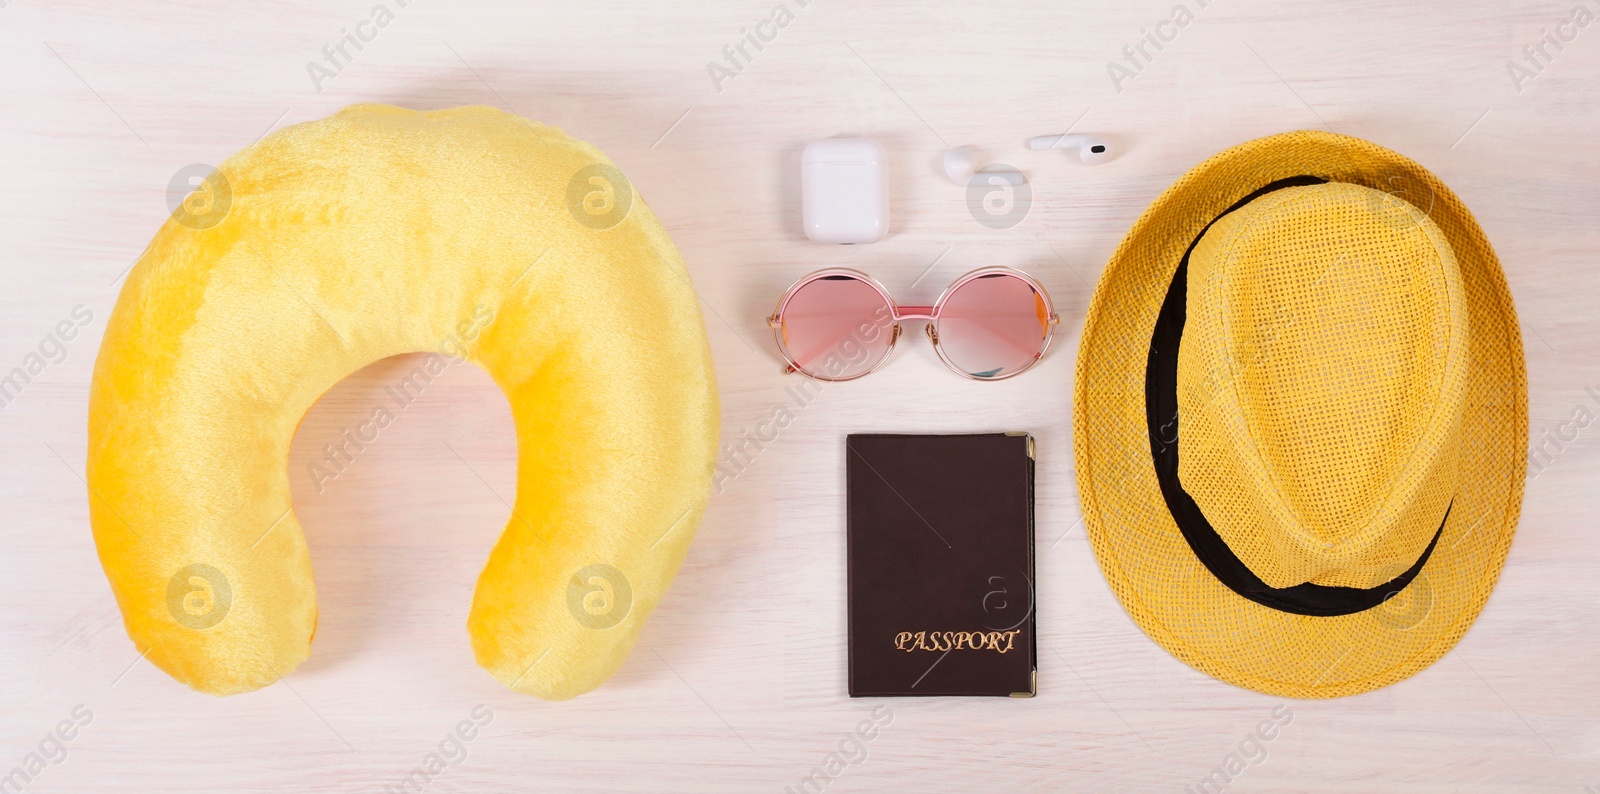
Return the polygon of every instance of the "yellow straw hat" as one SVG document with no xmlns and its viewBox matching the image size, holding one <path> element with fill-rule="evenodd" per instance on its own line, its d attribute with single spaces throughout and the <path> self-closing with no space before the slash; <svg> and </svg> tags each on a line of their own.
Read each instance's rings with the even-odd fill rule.
<svg viewBox="0 0 1600 794">
<path fill-rule="evenodd" d="M 1361 139 L 1305 130 L 1258 139 L 1217 154 L 1183 176 L 1146 209 L 1108 263 L 1088 312 L 1077 366 L 1074 424 L 1078 488 L 1091 543 L 1111 587 L 1135 622 L 1164 648 L 1196 669 L 1241 687 L 1282 696 L 1325 699 L 1367 692 L 1413 675 L 1449 651 L 1481 611 L 1503 566 L 1520 510 L 1526 461 L 1527 415 L 1523 349 L 1512 300 L 1493 249 L 1464 205 L 1434 175 L 1405 157 Z"/>
</svg>

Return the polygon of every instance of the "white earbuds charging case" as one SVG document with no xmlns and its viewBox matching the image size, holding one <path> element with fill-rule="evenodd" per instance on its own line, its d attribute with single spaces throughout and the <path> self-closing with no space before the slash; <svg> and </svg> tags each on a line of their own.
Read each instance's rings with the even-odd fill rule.
<svg viewBox="0 0 1600 794">
<path fill-rule="evenodd" d="M 863 138 L 835 138 L 812 142 L 805 147 L 802 157 L 802 206 L 804 230 L 808 238 L 815 242 L 839 244 L 874 243 L 886 237 L 889 223 L 887 160 L 885 149 L 875 140 Z"/>
</svg>

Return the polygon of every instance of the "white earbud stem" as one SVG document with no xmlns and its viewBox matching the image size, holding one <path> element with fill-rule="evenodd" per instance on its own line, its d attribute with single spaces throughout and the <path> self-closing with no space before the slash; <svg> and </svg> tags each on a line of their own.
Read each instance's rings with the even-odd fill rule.
<svg viewBox="0 0 1600 794">
<path fill-rule="evenodd" d="M 1076 149 L 1082 162 L 1087 165 L 1098 165 L 1111 160 L 1113 156 L 1109 146 L 1104 139 L 1091 135 L 1082 133 L 1038 136 L 1029 140 L 1029 148 L 1035 150 L 1060 149 Z"/>
</svg>

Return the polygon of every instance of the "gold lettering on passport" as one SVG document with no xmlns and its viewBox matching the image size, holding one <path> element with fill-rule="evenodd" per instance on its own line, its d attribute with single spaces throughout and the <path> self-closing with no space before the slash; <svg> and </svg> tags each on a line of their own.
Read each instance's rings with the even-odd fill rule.
<svg viewBox="0 0 1600 794">
<path fill-rule="evenodd" d="M 1015 637 L 1022 632 L 1018 629 L 1005 631 L 936 631 L 900 632 L 896 635 L 894 643 L 896 649 L 908 652 L 921 651 L 946 652 L 953 650 L 988 650 L 1004 654 L 1012 649 Z"/>
</svg>

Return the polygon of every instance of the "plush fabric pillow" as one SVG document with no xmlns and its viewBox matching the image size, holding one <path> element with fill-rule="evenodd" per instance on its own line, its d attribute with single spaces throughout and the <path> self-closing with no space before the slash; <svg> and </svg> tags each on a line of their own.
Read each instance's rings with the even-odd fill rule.
<svg viewBox="0 0 1600 794">
<path fill-rule="evenodd" d="M 299 421 L 324 392 L 350 373 L 385 357 L 424 350 L 469 360 L 486 370 L 509 398 L 518 441 L 518 479 L 513 512 L 478 581 L 467 627 L 478 662 L 512 689 L 556 700 L 597 687 L 618 668 L 681 564 L 708 497 L 718 428 L 716 392 L 702 318 L 684 264 L 657 220 L 602 153 L 556 130 L 483 106 L 428 112 L 367 104 L 277 132 L 226 161 L 203 186 L 203 204 L 177 210 L 133 268 L 112 314 L 96 365 L 89 408 L 88 482 L 95 542 L 131 638 L 153 663 L 196 690 L 216 694 L 244 692 L 272 683 L 308 657 L 317 619 L 311 560 L 292 507 L 287 456 Z M 479 501 L 488 495 L 475 486 L 458 498 Z"/>
</svg>

